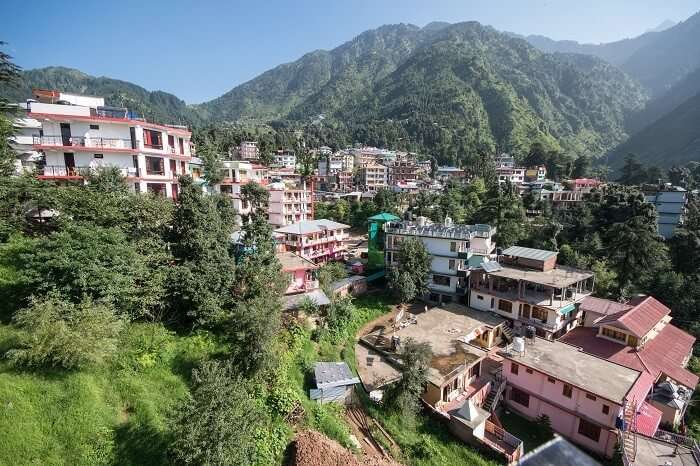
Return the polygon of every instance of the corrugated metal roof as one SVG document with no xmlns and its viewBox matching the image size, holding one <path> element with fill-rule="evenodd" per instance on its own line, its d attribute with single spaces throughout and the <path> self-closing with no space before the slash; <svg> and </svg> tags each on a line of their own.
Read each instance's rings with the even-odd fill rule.
<svg viewBox="0 0 700 466">
<path fill-rule="evenodd" d="M 526 258 L 527 259 L 543 261 L 548 259 L 558 254 L 557 252 L 545 250 L 530 248 L 519 246 L 512 246 L 503 251 L 503 255 Z"/>
<path fill-rule="evenodd" d="M 484 271 L 488 272 L 489 273 L 498 271 L 502 270 L 502 267 L 498 262 L 494 261 L 486 261 L 481 264 L 481 265 Z"/>
<path fill-rule="evenodd" d="M 319 362 L 315 364 L 314 371 L 317 387 L 322 390 L 334 387 L 348 385 L 352 385 L 359 383 L 359 379 L 353 376 L 347 363 L 343 362 Z"/>
<path fill-rule="evenodd" d="M 293 234 L 297 234 L 301 235 L 308 234 L 330 230 L 351 228 L 348 225 L 325 219 L 319 219 L 317 220 L 313 220 L 303 221 L 292 224 L 276 229 L 274 233 Z"/>
</svg>

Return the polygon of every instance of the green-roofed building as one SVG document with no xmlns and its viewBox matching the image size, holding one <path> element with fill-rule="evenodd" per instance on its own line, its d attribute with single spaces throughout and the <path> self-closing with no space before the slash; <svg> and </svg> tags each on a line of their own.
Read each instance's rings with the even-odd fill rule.
<svg viewBox="0 0 700 466">
<path fill-rule="evenodd" d="M 371 270 L 384 269 L 384 225 L 388 222 L 397 221 L 401 218 L 386 212 L 368 218 L 368 260 L 367 269 Z"/>
</svg>

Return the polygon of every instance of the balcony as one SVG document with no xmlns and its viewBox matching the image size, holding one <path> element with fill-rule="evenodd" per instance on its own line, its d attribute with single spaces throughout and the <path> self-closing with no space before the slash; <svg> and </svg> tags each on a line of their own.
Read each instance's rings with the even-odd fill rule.
<svg viewBox="0 0 700 466">
<path fill-rule="evenodd" d="M 114 138 L 88 137 L 81 137 L 75 136 L 65 137 L 58 135 L 47 135 L 43 136 L 33 136 L 33 145 L 43 147 L 59 147 L 63 148 L 68 147 L 75 150 L 86 149 L 93 149 L 103 151 L 107 150 L 124 151 L 130 152 L 134 150 L 130 139 Z"/>
<path fill-rule="evenodd" d="M 486 419 L 484 435 L 481 439 L 484 443 L 505 456 L 508 464 L 514 463 L 522 457 L 524 449 L 522 441 L 490 421 Z"/>
<path fill-rule="evenodd" d="M 64 165 L 48 165 L 37 169 L 37 177 L 40 179 L 81 179 L 90 174 L 90 172 L 98 168 L 98 167 L 79 166 L 73 167 L 68 167 Z M 139 176 L 139 171 L 137 168 L 129 167 L 117 167 L 123 177 L 132 177 Z M 105 168 L 113 166 L 110 165 L 104 165 Z"/>
</svg>

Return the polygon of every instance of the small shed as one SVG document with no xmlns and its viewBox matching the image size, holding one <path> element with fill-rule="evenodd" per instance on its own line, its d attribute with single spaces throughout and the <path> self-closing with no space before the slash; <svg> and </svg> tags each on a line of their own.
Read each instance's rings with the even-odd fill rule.
<svg viewBox="0 0 700 466">
<path fill-rule="evenodd" d="M 317 388 L 310 390 L 310 399 L 316 400 L 320 403 L 337 402 L 337 403 L 350 404 L 355 383 L 360 383 L 359 378 L 354 377 L 348 365 L 344 362 L 318 362 L 315 366 L 314 371 Z"/>
</svg>

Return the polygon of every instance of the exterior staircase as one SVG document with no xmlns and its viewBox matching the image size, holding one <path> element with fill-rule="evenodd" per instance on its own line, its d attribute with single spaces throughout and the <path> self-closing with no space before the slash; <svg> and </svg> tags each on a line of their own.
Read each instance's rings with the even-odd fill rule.
<svg viewBox="0 0 700 466">
<path fill-rule="evenodd" d="M 637 428 L 636 423 L 636 408 L 633 401 L 625 400 L 623 408 L 623 417 L 624 425 L 619 429 L 620 447 L 622 451 L 623 463 L 626 466 L 635 464 L 637 448 L 637 436 L 636 432 Z"/>
<path fill-rule="evenodd" d="M 508 326 L 507 325 L 503 325 L 502 330 L 502 334 L 505 339 L 509 342 L 512 342 L 514 337 L 512 329 Z"/>
<path fill-rule="evenodd" d="M 506 384 L 506 380 L 500 371 L 495 374 L 491 384 L 491 388 L 482 406 L 483 409 L 490 413 L 494 412 L 502 396 L 505 389 Z"/>
</svg>

